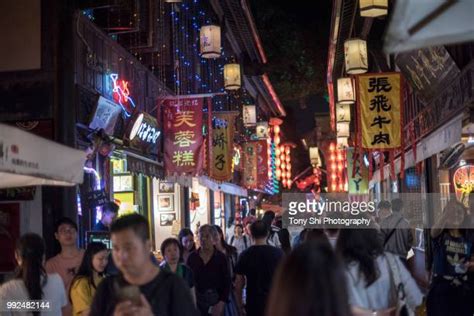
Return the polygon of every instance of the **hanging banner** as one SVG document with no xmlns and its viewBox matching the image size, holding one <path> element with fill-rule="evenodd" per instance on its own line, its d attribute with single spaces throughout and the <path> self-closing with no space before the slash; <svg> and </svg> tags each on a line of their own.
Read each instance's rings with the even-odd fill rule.
<svg viewBox="0 0 474 316">
<path fill-rule="evenodd" d="M 199 174 L 202 170 L 204 153 L 203 151 L 202 114 L 203 98 L 196 98 L 194 99 L 166 100 L 164 104 L 164 134 L 165 166 L 168 175 L 176 174 Z"/>
<path fill-rule="evenodd" d="M 358 156 L 359 155 L 354 156 L 354 148 L 347 148 L 347 164 L 348 186 L 348 194 L 368 194 L 368 174 L 369 176 L 368 168 L 362 163 Z"/>
<path fill-rule="evenodd" d="M 243 108 L 243 120 L 244 126 L 249 127 L 256 126 L 257 120 L 256 110 L 256 106 L 254 105 L 244 105 Z"/>
<path fill-rule="evenodd" d="M 249 189 L 255 189 L 257 186 L 257 142 L 248 142 L 243 144 L 243 155 L 244 159 L 243 164 L 243 170 L 244 168 L 242 183 L 243 186 Z"/>
<path fill-rule="evenodd" d="M 375 73 L 373 74 L 365 74 L 357 76 L 357 83 L 358 99 L 360 118 L 359 134 L 361 137 L 361 146 L 366 149 L 373 150 L 392 150 L 402 147 L 401 123 L 402 111 L 401 100 L 402 102 L 402 94 L 401 77 L 400 73 Z"/>
<path fill-rule="evenodd" d="M 212 130 L 210 134 L 212 141 L 210 141 L 211 151 L 210 157 L 209 172 L 210 177 L 218 181 L 230 181 L 232 177 L 232 165 L 233 143 L 235 124 L 234 126 L 235 117 L 239 114 L 236 112 L 215 112 L 211 123 L 212 125 Z"/>
<path fill-rule="evenodd" d="M 268 153 L 268 142 L 265 140 L 261 140 L 256 142 L 257 162 L 257 188 L 260 190 L 264 190 L 267 184 L 269 179 L 268 174 L 268 165 L 269 167 L 268 158 L 269 160 Z"/>
</svg>

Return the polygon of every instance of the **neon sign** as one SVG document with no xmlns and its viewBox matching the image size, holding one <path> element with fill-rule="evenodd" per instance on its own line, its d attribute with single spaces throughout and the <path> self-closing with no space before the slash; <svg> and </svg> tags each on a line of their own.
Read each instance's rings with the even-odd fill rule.
<svg viewBox="0 0 474 316">
<path fill-rule="evenodd" d="M 157 140 L 161 133 L 156 126 L 155 122 L 150 120 L 146 121 L 144 114 L 145 113 L 141 113 L 137 118 L 133 125 L 133 126 L 129 137 L 131 141 L 137 137 L 143 141 L 149 143 L 156 144 Z"/>
<path fill-rule="evenodd" d="M 455 172 L 453 176 L 453 183 L 457 199 L 461 202 L 467 206 L 468 205 L 469 195 L 473 190 L 474 186 L 474 165 L 465 165 L 458 168 Z"/>
<path fill-rule="evenodd" d="M 118 80 L 118 74 L 114 73 L 109 75 L 112 80 L 113 86 L 113 97 L 116 102 L 119 103 L 126 117 L 130 117 L 135 107 L 135 104 L 133 100 L 130 96 L 130 92 L 128 86 L 130 82 L 123 80 Z"/>
</svg>

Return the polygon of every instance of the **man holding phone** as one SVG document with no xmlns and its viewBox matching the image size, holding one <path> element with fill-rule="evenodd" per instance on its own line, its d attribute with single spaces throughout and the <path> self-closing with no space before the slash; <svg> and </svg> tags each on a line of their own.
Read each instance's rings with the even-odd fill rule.
<svg viewBox="0 0 474 316">
<path fill-rule="evenodd" d="M 98 288 L 91 307 L 90 316 L 112 315 L 116 316 L 129 315 L 139 316 L 152 315 L 162 315 L 167 316 L 180 315 L 184 316 L 197 314 L 189 289 L 181 278 L 174 274 L 159 269 L 151 260 L 149 255 L 151 248 L 148 223 L 146 219 L 138 214 L 131 214 L 119 218 L 111 224 L 112 251 L 113 259 L 120 273 L 105 279 Z"/>
</svg>

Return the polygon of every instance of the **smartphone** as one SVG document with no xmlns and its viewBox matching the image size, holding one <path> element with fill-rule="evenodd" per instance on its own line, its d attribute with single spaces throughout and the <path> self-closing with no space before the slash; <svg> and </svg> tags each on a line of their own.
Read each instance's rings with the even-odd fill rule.
<svg viewBox="0 0 474 316">
<path fill-rule="evenodd" d="M 141 294 L 140 290 L 138 286 L 130 285 L 126 285 L 128 286 L 122 286 L 118 288 L 117 292 L 119 301 L 130 301 L 135 305 L 140 306 L 141 304 Z"/>
</svg>

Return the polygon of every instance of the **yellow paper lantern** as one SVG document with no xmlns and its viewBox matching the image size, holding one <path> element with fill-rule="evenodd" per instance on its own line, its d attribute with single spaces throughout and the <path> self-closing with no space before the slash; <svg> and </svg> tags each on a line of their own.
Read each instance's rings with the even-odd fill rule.
<svg viewBox="0 0 474 316">
<path fill-rule="evenodd" d="M 349 137 L 350 135 L 350 123 L 345 122 L 343 123 L 337 123 L 336 127 L 337 133 L 337 137 Z"/>
<path fill-rule="evenodd" d="M 318 147 L 310 147 L 309 150 L 310 161 L 312 166 L 315 167 L 319 167 L 322 165 Z"/>
<path fill-rule="evenodd" d="M 388 0 L 360 0 L 359 5 L 360 3 L 360 15 L 363 17 L 378 17 L 382 16 L 387 15 L 388 7 Z"/>
<path fill-rule="evenodd" d="M 339 148 L 349 147 L 348 146 L 348 138 L 346 137 L 337 137 L 337 144 Z"/>
<path fill-rule="evenodd" d="M 240 88 L 241 86 L 241 80 L 240 65 L 241 64 L 232 63 L 224 65 L 224 86 L 226 90 L 236 90 Z"/>
<path fill-rule="evenodd" d="M 366 73 L 368 70 L 368 65 L 367 46 L 366 41 L 357 38 L 345 40 L 344 44 L 345 62 L 346 72 L 349 74 L 357 74 Z"/>
<path fill-rule="evenodd" d="M 354 86 L 351 78 L 346 77 L 344 78 L 339 78 L 337 81 L 337 102 L 341 104 L 351 104 L 355 103 L 356 97 L 355 98 Z"/>
<path fill-rule="evenodd" d="M 206 25 L 201 27 L 200 32 L 200 53 L 203 58 L 216 58 L 220 57 L 221 53 L 221 30 L 220 26 L 216 25 Z"/>
<path fill-rule="evenodd" d="M 351 116 L 350 105 L 337 103 L 336 106 L 336 119 L 337 123 L 348 122 L 352 121 L 351 120 Z"/>
</svg>

